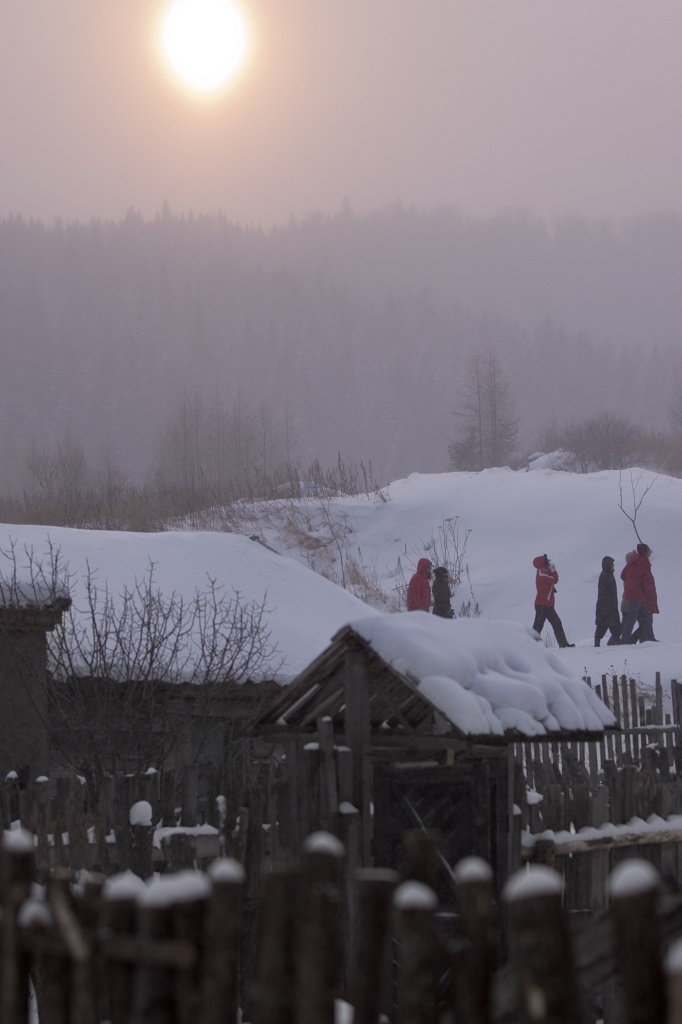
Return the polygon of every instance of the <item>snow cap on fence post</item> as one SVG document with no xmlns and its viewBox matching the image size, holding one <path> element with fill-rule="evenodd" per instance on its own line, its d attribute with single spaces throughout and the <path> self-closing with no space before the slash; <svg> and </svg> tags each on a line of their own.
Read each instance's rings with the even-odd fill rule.
<svg viewBox="0 0 682 1024">
<path fill-rule="evenodd" d="M 630 858 L 617 865 L 611 873 L 609 881 L 609 891 L 612 899 L 624 899 L 650 892 L 655 892 L 660 887 L 660 876 L 651 863 L 639 858 Z"/>
</svg>

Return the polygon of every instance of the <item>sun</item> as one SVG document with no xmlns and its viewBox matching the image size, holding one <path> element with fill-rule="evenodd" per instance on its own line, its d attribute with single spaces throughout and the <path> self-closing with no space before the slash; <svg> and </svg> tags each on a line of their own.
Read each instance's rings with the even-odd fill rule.
<svg viewBox="0 0 682 1024">
<path fill-rule="evenodd" d="M 221 90 L 235 75 L 244 61 L 247 44 L 247 33 L 244 19 L 235 5 L 227 0 L 174 0 L 164 15 L 161 28 L 161 44 L 165 58 L 173 71 L 185 85 L 197 93 L 209 95 Z"/>
</svg>

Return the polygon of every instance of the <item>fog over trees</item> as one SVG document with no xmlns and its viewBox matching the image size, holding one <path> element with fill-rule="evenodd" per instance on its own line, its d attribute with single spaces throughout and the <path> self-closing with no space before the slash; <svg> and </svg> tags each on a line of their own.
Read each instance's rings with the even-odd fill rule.
<svg viewBox="0 0 682 1024">
<path fill-rule="evenodd" d="M 175 216 L 167 208 L 151 222 L 131 211 L 121 222 L 47 225 L 12 217 L 0 221 L 0 333 L 3 361 L 0 377 L 0 479 L 5 486 L 20 487 L 27 465 L 36 470 L 46 449 L 75 442 L 105 472 L 121 471 L 140 481 L 188 482 L 196 473 L 228 477 L 246 464 L 265 471 L 280 460 L 333 464 L 339 452 L 348 460 L 371 462 L 377 479 L 447 469 L 465 377 L 478 353 L 494 360 L 505 386 L 505 414 L 516 429 L 516 454 L 530 453 L 549 424 L 574 423 L 604 411 L 626 417 L 648 432 L 666 430 L 682 393 L 682 216 L 664 214 L 622 224 L 569 218 L 549 224 L 520 213 L 476 221 L 449 209 L 427 212 L 399 207 L 359 218 L 345 208 L 333 217 L 314 216 L 271 231 L 231 223 L 226 216 Z"/>
</svg>

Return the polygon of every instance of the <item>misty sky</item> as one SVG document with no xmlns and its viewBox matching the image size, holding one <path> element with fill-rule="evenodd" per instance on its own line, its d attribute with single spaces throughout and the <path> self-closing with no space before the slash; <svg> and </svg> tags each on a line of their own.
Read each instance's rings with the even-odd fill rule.
<svg viewBox="0 0 682 1024">
<path fill-rule="evenodd" d="M 151 217 L 166 199 L 174 212 L 224 211 L 231 219 L 265 224 L 317 210 L 334 213 L 346 199 L 358 214 L 397 201 L 425 206 L 447 203 L 478 216 L 512 207 L 551 216 L 570 212 L 621 217 L 655 210 L 682 210 L 682 134 L 680 127 L 682 4 L 679 0 L 353 0 L 239 0 L 252 34 L 248 64 L 229 93 L 214 101 L 190 99 L 163 68 L 153 38 L 164 3 L 159 0 L 0 0 L 0 122 L 3 154 L 0 175 L 0 216 L 19 214 L 45 219 L 120 218 L 130 206 Z"/>
</svg>

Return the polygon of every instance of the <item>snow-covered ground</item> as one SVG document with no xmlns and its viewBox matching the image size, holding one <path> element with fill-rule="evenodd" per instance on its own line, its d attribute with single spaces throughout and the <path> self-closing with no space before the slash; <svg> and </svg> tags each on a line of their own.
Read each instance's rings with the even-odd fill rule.
<svg viewBox="0 0 682 1024">
<path fill-rule="evenodd" d="M 535 580 L 532 558 L 546 552 L 559 570 L 556 604 L 568 637 L 577 647 L 556 652 L 574 672 L 598 678 L 604 673 L 624 673 L 652 683 L 657 670 L 665 680 L 682 678 L 682 480 L 640 471 L 609 471 L 580 475 L 541 469 L 517 472 L 504 468 L 475 473 L 414 474 L 389 486 L 390 501 L 380 502 L 348 498 L 332 502 L 331 512 L 352 524 L 348 551 L 361 552 L 361 560 L 372 569 L 390 600 L 400 578 L 408 579 L 420 557 L 443 549 L 443 538 L 458 523 L 460 536 L 467 535 L 465 560 L 470 570 L 452 599 L 454 608 L 473 597 L 479 603 L 483 618 L 533 624 Z M 625 513 L 632 517 L 640 500 L 635 522 L 640 536 L 653 550 L 652 567 L 657 586 L 660 614 L 654 616 L 654 633 L 660 642 L 624 647 L 593 646 L 596 591 L 603 556 L 615 557 L 619 598 L 622 592 L 620 576 L 627 552 L 636 546 L 637 536 Z M 552 629 L 545 627 L 545 638 L 553 645 Z"/>
<path fill-rule="evenodd" d="M 652 684 L 656 670 L 666 679 L 682 677 L 682 546 L 678 540 L 682 523 L 682 480 L 635 471 L 578 475 L 543 469 L 526 472 L 497 469 L 479 473 L 416 474 L 391 484 L 385 501 L 370 498 L 308 499 L 302 518 L 309 526 L 316 545 L 303 546 L 271 521 L 256 530 L 279 554 L 241 534 L 180 531 L 157 534 L 115 533 L 26 526 L 0 526 L 0 548 L 6 552 L 14 540 L 20 572 L 28 548 L 39 558 L 51 541 L 69 565 L 74 578 L 74 605 L 83 600 L 79 583 L 88 564 L 99 582 L 115 594 L 141 577 L 153 561 L 157 584 L 164 593 L 177 592 L 190 596 L 212 576 L 228 592 L 238 591 L 244 599 L 261 601 L 266 595 L 272 634 L 285 660 L 281 680 L 291 679 L 319 654 L 339 627 L 366 614 L 398 607 L 402 587 L 423 554 L 440 562 L 445 539 L 458 529 L 460 549 L 466 536 L 465 560 L 469 570 L 453 599 L 454 608 L 471 599 L 479 603 L 482 619 L 533 624 L 534 576 L 532 557 L 546 552 L 558 568 L 557 608 L 574 648 L 555 652 L 575 676 L 625 672 Z M 641 498 L 636 520 L 641 538 L 653 548 L 652 565 L 658 588 L 660 612 L 653 620 L 658 643 L 624 647 L 592 647 L 597 580 L 604 554 L 615 557 L 618 577 L 626 553 L 638 540 L 619 503 L 630 515 Z M 386 600 L 372 596 L 373 609 L 308 567 L 313 564 L 338 580 L 352 562 L 365 567 Z M 330 519 L 344 528 L 325 538 L 324 521 Z"/>
</svg>

